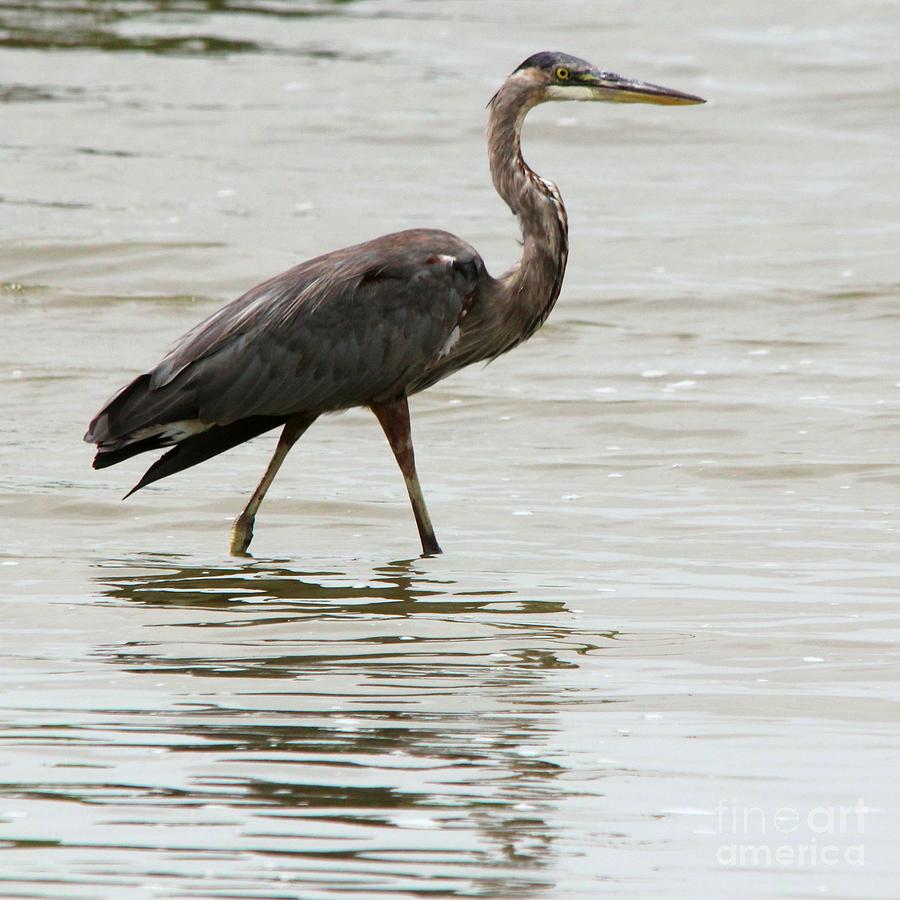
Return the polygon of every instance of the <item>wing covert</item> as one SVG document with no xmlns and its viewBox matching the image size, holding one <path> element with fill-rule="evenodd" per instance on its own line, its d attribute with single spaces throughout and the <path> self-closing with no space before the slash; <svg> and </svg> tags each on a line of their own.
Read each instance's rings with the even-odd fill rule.
<svg viewBox="0 0 900 900">
<path fill-rule="evenodd" d="M 226 424 L 253 415 L 282 415 L 308 410 L 330 411 L 371 402 L 421 378 L 438 359 L 485 267 L 472 247 L 444 231 L 417 230 L 390 235 L 311 260 L 261 284 L 217 312 L 187 334 L 151 374 L 150 391 L 173 389 L 192 394 L 202 421 Z"/>
</svg>

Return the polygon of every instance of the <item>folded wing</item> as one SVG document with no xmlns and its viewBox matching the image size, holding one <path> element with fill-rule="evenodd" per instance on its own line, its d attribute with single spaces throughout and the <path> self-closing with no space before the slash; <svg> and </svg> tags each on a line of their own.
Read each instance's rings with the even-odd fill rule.
<svg viewBox="0 0 900 900">
<path fill-rule="evenodd" d="M 440 359 L 457 326 L 466 303 L 471 304 L 484 270 L 482 260 L 470 246 L 444 231 L 418 230 L 394 234 L 310 260 L 257 286 L 192 329 L 153 370 L 138 377 L 112 398 L 92 421 L 84 440 L 98 445 L 95 468 L 113 464 L 137 453 L 184 442 L 227 443 L 223 450 L 259 433 L 299 413 L 314 415 L 372 402 L 404 391 L 407 386 L 422 380 Z"/>
</svg>

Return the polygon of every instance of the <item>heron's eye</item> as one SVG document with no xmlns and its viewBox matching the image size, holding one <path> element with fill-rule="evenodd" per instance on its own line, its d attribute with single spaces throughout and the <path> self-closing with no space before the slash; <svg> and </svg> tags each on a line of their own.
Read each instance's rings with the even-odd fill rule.
<svg viewBox="0 0 900 900">
<path fill-rule="evenodd" d="M 565 67 L 561 66 L 556 68 L 555 73 L 556 78 L 562 81 L 570 79 L 570 70 Z"/>
</svg>

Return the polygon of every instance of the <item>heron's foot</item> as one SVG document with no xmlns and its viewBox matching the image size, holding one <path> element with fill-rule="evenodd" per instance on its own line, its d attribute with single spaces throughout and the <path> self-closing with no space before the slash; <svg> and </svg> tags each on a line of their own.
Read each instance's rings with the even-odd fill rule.
<svg viewBox="0 0 900 900">
<path fill-rule="evenodd" d="M 422 535 L 422 556 L 441 555 L 443 552 L 434 535 Z"/>
<path fill-rule="evenodd" d="M 230 554 L 237 556 L 249 556 L 247 551 L 253 537 L 253 531 L 254 517 L 246 517 L 242 514 L 235 521 L 231 531 L 230 548 Z"/>
</svg>

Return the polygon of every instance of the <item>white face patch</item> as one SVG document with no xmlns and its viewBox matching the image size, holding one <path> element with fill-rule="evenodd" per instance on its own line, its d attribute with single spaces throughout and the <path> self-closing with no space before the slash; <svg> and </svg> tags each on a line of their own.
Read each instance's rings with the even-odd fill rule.
<svg viewBox="0 0 900 900">
<path fill-rule="evenodd" d="M 584 85 L 560 86 L 562 85 L 549 85 L 546 90 L 548 98 L 552 100 L 573 101 L 589 101 L 599 99 L 594 88 Z"/>
</svg>

